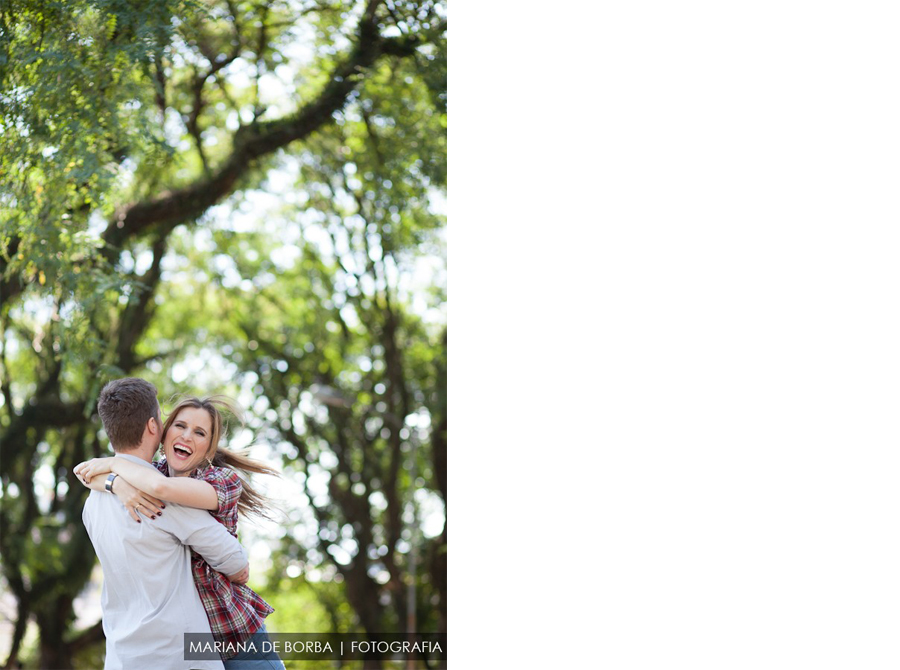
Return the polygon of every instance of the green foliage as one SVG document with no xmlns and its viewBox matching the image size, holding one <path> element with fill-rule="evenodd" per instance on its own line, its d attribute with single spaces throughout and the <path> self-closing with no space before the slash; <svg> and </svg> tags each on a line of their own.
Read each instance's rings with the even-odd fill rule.
<svg viewBox="0 0 900 670">
<path fill-rule="evenodd" d="M 148 101 L 146 78 L 148 67 L 167 45 L 171 35 L 172 0 L 150 0 L 140 3 L 108 2 L 36 2 L 8 0 L 2 13 L 3 46 L 0 62 L 0 226 L 7 233 L 0 246 L 8 265 L 5 273 L 23 273 L 30 282 L 43 275 L 51 284 L 61 283 L 82 293 L 85 288 L 66 275 L 90 257 L 95 242 L 87 235 L 89 214 L 99 207 L 107 216 L 113 203 L 106 197 L 132 144 L 143 142 L 139 116 L 134 110 Z M 11 253 L 11 231 L 18 232 L 16 253 Z"/>
<path fill-rule="evenodd" d="M 420 630 L 446 627 L 445 571 L 446 529 L 440 530 L 446 502 L 446 334 L 442 200 L 446 189 L 446 20 L 442 2 L 227 1 L 7 0 L 0 8 L 0 453 L 0 564 L 7 587 L 39 631 L 33 663 L 46 667 L 89 667 L 99 648 L 74 618 L 72 602 L 88 580 L 95 558 L 79 518 L 86 492 L 70 473 L 75 463 L 108 450 L 94 406 L 104 381 L 129 374 L 155 382 L 163 401 L 175 392 L 236 394 L 246 406 L 254 440 L 303 492 L 285 504 L 286 523 L 271 547 L 273 568 L 263 592 L 277 607 L 269 628 L 284 631 L 403 629 L 408 587 L 415 583 Z M 420 528 L 429 509 L 431 533 Z"/>
<path fill-rule="evenodd" d="M 277 581 L 277 591 L 272 591 L 272 584 L 267 588 L 257 588 L 262 593 L 266 593 L 267 601 L 275 608 L 275 612 L 267 619 L 267 628 L 270 632 L 291 633 L 328 631 L 332 629 L 333 622 L 323 602 L 329 594 L 332 600 L 337 600 L 341 609 L 341 614 L 350 620 L 353 611 L 346 605 L 334 583 L 311 584 L 301 577 L 290 579 L 280 575 Z"/>
</svg>

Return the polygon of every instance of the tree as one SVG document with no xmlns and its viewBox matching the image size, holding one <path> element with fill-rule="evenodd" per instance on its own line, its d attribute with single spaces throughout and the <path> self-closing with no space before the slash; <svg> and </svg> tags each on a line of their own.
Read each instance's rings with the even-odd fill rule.
<svg viewBox="0 0 900 670">
<path fill-rule="evenodd" d="M 150 2 L 8 0 L 0 11 L 0 326 L 3 330 L 0 426 L 0 564 L 19 611 L 7 665 L 15 663 L 28 620 L 39 626 L 41 667 L 71 667 L 71 655 L 102 638 L 100 626 L 73 632 L 73 602 L 89 578 L 94 555 L 79 519 L 85 492 L 70 474 L 77 461 L 105 452 L 94 400 L 106 379 L 129 374 L 151 377 L 164 392 L 176 389 L 172 366 L 213 349 L 232 366 L 234 387 L 255 379 L 254 427 L 282 450 L 286 476 L 327 477 L 328 490 L 308 497 L 318 528 L 314 541 L 287 531 L 275 565 L 331 566 L 357 616 L 352 626 L 403 629 L 408 613 L 404 594 L 415 585 L 423 621 L 446 626 L 446 528 L 433 538 L 404 537 L 403 513 L 412 514 L 414 495 L 446 503 L 445 330 L 440 289 L 430 298 L 436 319 L 424 318 L 405 284 L 418 259 L 439 247 L 442 219 L 432 204 L 446 185 L 445 11 L 441 2 L 263 2 L 154 0 Z M 298 199 L 285 205 L 278 238 L 239 229 L 211 213 L 234 207 L 294 166 Z M 196 269 L 187 281 L 171 268 L 180 260 Z M 412 575 L 412 556 L 421 548 L 424 567 Z M 340 553 L 356 543 L 356 555 Z"/>
</svg>

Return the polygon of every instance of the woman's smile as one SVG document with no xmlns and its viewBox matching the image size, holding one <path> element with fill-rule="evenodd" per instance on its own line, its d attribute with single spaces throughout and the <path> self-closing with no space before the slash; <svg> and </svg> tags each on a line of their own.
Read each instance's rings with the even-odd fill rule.
<svg viewBox="0 0 900 670">
<path fill-rule="evenodd" d="M 210 446 L 212 427 L 212 420 L 208 412 L 203 409 L 186 407 L 179 411 L 163 439 L 163 446 L 171 476 L 184 476 L 188 475 L 205 462 L 206 456 Z"/>
<path fill-rule="evenodd" d="M 175 454 L 174 453 L 175 457 L 185 459 L 192 455 L 193 451 L 190 447 L 180 442 L 175 442 L 173 446 Z"/>
</svg>

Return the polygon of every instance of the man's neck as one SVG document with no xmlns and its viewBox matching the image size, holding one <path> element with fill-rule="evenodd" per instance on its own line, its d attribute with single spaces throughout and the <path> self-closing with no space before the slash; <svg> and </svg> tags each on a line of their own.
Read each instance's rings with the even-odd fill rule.
<svg viewBox="0 0 900 670">
<path fill-rule="evenodd" d="M 156 449 L 149 449 L 142 446 L 139 446 L 135 448 L 126 450 L 115 450 L 116 455 L 126 455 L 138 458 L 148 463 L 152 463 L 152 457 Z"/>
</svg>

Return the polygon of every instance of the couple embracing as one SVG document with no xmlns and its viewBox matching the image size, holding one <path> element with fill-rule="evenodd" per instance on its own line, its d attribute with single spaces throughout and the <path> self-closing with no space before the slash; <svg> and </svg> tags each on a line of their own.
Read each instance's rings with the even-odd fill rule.
<svg viewBox="0 0 900 670">
<path fill-rule="evenodd" d="M 75 473 L 92 491 L 84 506 L 83 520 L 104 572 L 101 603 L 106 647 L 105 670 L 142 668 L 240 670 L 285 669 L 275 652 L 262 653 L 267 635 L 264 619 L 275 610 L 245 584 L 250 576 L 247 552 L 236 539 L 237 513 L 265 513 L 265 500 L 236 471 L 275 474 L 270 468 L 217 445 L 223 432 L 223 411 L 240 415 L 236 406 L 225 397 L 185 398 L 174 408 L 163 425 L 155 387 L 144 379 L 128 378 L 108 382 L 99 395 L 98 411 L 116 456 L 93 459 L 76 466 Z M 222 660 L 185 661 L 184 638 L 185 633 L 211 633 L 218 649 L 223 649 Z M 252 635 L 259 652 L 238 652 Z M 152 462 L 158 448 L 165 457 Z"/>
</svg>

